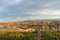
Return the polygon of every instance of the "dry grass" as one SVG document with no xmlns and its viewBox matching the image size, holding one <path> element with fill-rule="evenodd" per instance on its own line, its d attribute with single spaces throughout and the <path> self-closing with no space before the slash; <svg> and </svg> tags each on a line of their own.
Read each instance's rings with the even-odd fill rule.
<svg viewBox="0 0 60 40">
<path fill-rule="evenodd" d="M 26 32 L 28 31 L 20 30 L 0 30 L 0 32 Z"/>
</svg>

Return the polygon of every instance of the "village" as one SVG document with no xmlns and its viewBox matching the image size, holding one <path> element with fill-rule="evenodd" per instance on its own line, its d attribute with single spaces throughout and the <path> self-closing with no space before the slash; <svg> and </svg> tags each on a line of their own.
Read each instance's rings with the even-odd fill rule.
<svg viewBox="0 0 60 40">
<path fill-rule="evenodd" d="M 37 21 L 39 22 L 33 21 L 35 22 L 12 22 L 0 23 L 0 30 L 17 30 L 24 31 L 28 31 L 33 32 L 31 31 L 36 31 L 37 27 L 39 26 L 41 30 L 45 30 L 43 29 L 48 30 L 56 30 L 60 31 L 60 22 L 58 21 Z"/>
</svg>

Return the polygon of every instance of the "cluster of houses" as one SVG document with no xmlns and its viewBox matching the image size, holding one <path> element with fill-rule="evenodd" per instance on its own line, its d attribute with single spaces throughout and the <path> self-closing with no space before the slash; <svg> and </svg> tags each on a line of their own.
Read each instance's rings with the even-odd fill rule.
<svg viewBox="0 0 60 40">
<path fill-rule="evenodd" d="M 57 23 L 59 23 L 60 24 L 60 23 L 60 22 L 50 21 L 42 21 L 38 22 L 26 22 L 16 23 L 23 26 L 15 26 L 11 27 L 5 26 L 2 27 L 1 25 L 3 24 L 1 22 L 0 29 L 1 30 L 18 30 L 27 31 L 31 31 L 31 32 L 36 30 L 37 29 L 29 28 L 28 25 L 38 25 L 38 23 L 41 24 L 47 24 L 45 23 L 49 24 L 54 23 L 52 24 Z M 42 26 L 42 28 L 40 25 L 40 29 L 44 29 L 51 30 L 59 30 L 60 32 L 60 25 L 58 26 L 56 27 L 51 26 L 53 27 L 46 26 Z M 12 24 L 13 24 L 13 23 L 12 22 Z"/>
<path fill-rule="evenodd" d="M 1 26 L 0 30 L 19 30 L 21 31 L 32 32 L 36 30 L 32 28 L 22 28 L 18 27 L 14 28 L 2 27 Z"/>
<path fill-rule="evenodd" d="M 52 30 L 55 30 L 60 31 L 60 25 L 56 26 L 41 26 L 40 29 Z"/>
</svg>

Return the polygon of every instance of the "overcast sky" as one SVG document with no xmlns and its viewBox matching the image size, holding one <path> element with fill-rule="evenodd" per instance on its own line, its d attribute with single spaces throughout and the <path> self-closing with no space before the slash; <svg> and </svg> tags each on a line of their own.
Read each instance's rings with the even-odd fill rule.
<svg viewBox="0 0 60 40">
<path fill-rule="evenodd" d="M 60 0 L 0 0 L 0 22 L 13 21 L 19 21 L 30 20 L 43 19 L 56 19 L 60 18 Z"/>
</svg>

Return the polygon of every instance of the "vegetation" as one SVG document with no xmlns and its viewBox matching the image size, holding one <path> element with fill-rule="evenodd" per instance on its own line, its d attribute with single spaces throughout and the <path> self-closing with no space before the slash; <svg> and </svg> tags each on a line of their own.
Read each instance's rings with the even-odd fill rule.
<svg viewBox="0 0 60 40">
<path fill-rule="evenodd" d="M 33 32 L 14 32 L 16 31 L 13 32 L 9 31 L 11 32 L 3 31 L 4 32 L 0 31 L 0 40 L 36 40 L 36 35 L 37 37 L 36 32 L 31 33 Z"/>
<path fill-rule="evenodd" d="M 3 31 L 0 31 L 0 40 L 37 40 L 37 32 L 18 32 L 20 31 L 16 32 L 14 31 L 15 32 L 8 31 L 10 32 L 5 31 L 1 32 Z M 47 30 L 42 30 L 41 33 L 41 40 L 60 40 L 60 31 Z"/>
<path fill-rule="evenodd" d="M 38 24 L 32 24 L 34 23 L 30 24 L 23 24 L 18 23 L 17 25 L 17 22 L 14 26 L 21 26 L 22 27 L 21 25 L 23 25 L 24 28 L 24 25 L 26 27 L 27 25 L 27 28 L 31 28 L 36 29 L 36 31 L 34 32 L 29 32 L 18 30 L 0 30 L 0 40 L 37 40 L 38 35 L 37 37 L 37 31 L 38 25 L 41 29 L 43 27 L 47 27 L 45 28 L 49 27 L 49 30 L 46 29 L 42 30 L 41 31 L 39 34 L 41 33 L 41 38 L 40 36 L 41 40 L 60 40 L 60 31 L 58 30 L 53 30 L 50 28 L 58 28 L 59 24 L 60 23 L 55 22 L 57 23 L 52 22 L 54 23 L 45 23 L 43 22 L 41 26 Z M 15 23 L 10 23 L 7 25 L 11 25 L 9 26 L 13 27 L 12 25 Z M 1 23 L 4 25 L 6 24 Z M 19 25 L 18 25 L 18 24 L 19 24 Z"/>
<path fill-rule="evenodd" d="M 42 31 L 41 40 L 60 40 L 60 31 L 56 31 L 50 30 L 44 30 Z"/>
</svg>

